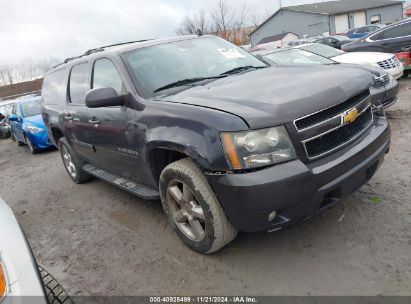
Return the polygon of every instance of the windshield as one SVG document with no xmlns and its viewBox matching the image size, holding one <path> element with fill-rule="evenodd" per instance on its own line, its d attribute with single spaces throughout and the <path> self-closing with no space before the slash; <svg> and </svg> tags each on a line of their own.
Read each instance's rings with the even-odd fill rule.
<svg viewBox="0 0 411 304">
<path fill-rule="evenodd" d="M 40 99 L 32 101 L 30 101 L 22 103 L 22 107 L 23 117 L 29 117 L 41 114 Z"/>
<path fill-rule="evenodd" d="M 269 54 L 263 55 L 263 57 L 268 59 L 276 64 L 281 65 L 301 65 L 324 64 L 334 64 L 335 62 L 331 60 L 317 55 L 304 50 L 298 49 L 289 49 L 291 50 L 282 51 Z"/>
<path fill-rule="evenodd" d="M 311 44 L 309 45 L 305 45 L 300 48 L 300 49 L 305 50 L 323 57 L 330 58 L 338 56 L 345 53 L 341 51 L 329 46 L 321 44 Z"/>
<path fill-rule="evenodd" d="M 122 56 L 137 88 L 140 94 L 146 98 L 152 97 L 158 89 L 163 87 L 183 80 L 201 78 L 211 78 L 220 76 L 228 71 L 243 72 L 250 70 L 254 67 L 260 68 L 267 66 L 263 62 L 248 53 L 242 49 L 224 40 L 214 37 L 203 37 L 201 38 L 181 41 L 164 44 L 133 50 L 126 53 Z M 247 69 L 240 69 L 243 67 L 247 67 Z M 197 83 L 192 83 L 189 85 L 194 85 Z"/>
</svg>

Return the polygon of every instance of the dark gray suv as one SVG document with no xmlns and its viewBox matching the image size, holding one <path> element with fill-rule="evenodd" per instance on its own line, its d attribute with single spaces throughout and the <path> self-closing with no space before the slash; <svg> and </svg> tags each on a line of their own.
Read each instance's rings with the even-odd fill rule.
<svg viewBox="0 0 411 304">
<path fill-rule="evenodd" d="M 187 36 L 175 38 L 136 42 L 93 49 L 78 57 L 69 59 L 46 74 L 42 91 L 43 104 L 42 113 L 52 141 L 59 147 L 66 170 L 73 182 L 82 183 L 95 176 L 146 199 L 161 200 L 166 215 L 182 241 L 193 250 L 203 253 L 214 253 L 234 239 L 238 231 L 272 231 L 309 217 L 331 206 L 367 182 L 381 164 L 390 146 L 390 128 L 382 110 L 375 110 L 370 103 L 370 87 L 375 79 L 365 70 L 338 66 L 270 67 L 255 57 L 228 42 L 214 36 Z"/>
</svg>

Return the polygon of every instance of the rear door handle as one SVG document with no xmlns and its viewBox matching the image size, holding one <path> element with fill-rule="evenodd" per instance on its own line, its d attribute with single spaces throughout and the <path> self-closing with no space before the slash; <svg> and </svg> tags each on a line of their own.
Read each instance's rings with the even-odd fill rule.
<svg viewBox="0 0 411 304">
<path fill-rule="evenodd" d="M 101 122 L 97 120 L 97 119 L 93 117 L 93 118 L 89 120 L 89 123 L 94 124 L 100 124 Z"/>
</svg>

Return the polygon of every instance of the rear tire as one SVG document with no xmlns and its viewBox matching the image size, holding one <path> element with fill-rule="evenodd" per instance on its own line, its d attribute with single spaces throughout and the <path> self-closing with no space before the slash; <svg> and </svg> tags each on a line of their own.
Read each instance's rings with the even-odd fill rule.
<svg viewBox="0 0 411 304">
<path fill-rule="evenodd" d="M 56 279 L 40 266 L 39 267 L 39 272 L 46 292 L 46 296 L 49 304 L 74 304 L 74 303 L 69 296 L 63 287 L 58 283 Z"/>
<path fill-rule="evenodd" d="M 10 128 L 10 137 L 12 141 L 16 142 L 16 139 L 13 132 L 12 132 Z"/>
<path fill-rule="evenodd" d="M 187 158 L 175 162 L 167 166 L 160 175 L 160 194 L 163 208 L 171 225 L 185 245 L 197 252 L 207 254 L 213 253 L 219 250 L 232 241 L 237 236 L 237 231 L 228 220 L 218 200 L 199 167 L 191 160 L 191 159 Z"/>
<path fill-rule="evenodd" d="M 74 151 L 68 143 L 65 137 L 59 139 L 58 144 L 64 166 L 68 174 L 73 181 L 78 184 L 84 183 L 92 178 L 92 176 L 88 174 L 83 170 L 84 162 L 79 159 L 76 155 Z"/>
</svg>

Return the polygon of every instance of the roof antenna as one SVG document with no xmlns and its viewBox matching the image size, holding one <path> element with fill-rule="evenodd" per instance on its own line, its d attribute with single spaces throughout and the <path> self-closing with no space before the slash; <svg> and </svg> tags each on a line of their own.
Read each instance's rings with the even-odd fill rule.
<svg viewBox="0 0 411 304">
<path fill-rule="evenodd" d="M 199 37 L 203 36 L 203 31 L 202 33 L 201 29 L 197 29 L 196 33 Z"/>
</svg>

